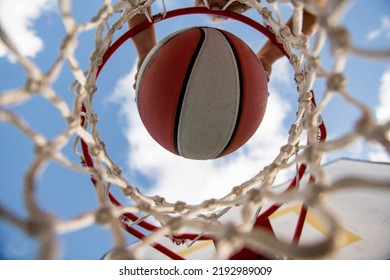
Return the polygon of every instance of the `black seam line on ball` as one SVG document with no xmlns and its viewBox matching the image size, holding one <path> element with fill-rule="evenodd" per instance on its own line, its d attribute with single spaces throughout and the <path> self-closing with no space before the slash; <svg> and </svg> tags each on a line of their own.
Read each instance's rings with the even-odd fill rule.
<svg viewBox="0 0 390 280">
<path fill-rule="evenodd" d="M 205 39 L 205 31 L 201 28 L 199 28 L 200 33 L 200 38 L 195 50 L 190 61 L 183 81 L 177 107 L 175 119 L 174 136 L 174 147 L 176 154 L 180 155 L 180 152 L 178 146 L 178 131 L 183 102 L 187 89 L 188 82 L 192 72 L 195 63 Z"/>
</svg>

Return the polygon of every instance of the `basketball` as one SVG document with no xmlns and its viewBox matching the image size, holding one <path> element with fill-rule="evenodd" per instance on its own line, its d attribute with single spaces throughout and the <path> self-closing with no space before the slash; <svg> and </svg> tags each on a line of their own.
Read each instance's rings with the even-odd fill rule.
<svg viewBox="0 0 390 280">
<path fill-rule="evenodd" d="M 260 61 L 250 47 L 235 35 L 223 30 L 207 27 L 194 27 L 175 32 L 160 41 L 150 52 L 143 62 L 139 70 L 136 88 L 136 102 L 142 122 L 151 136 L 163 147 L 173 153 L 186 158 L 203 160 L 217 158 L 234 152 L 247 142 L 257 130 L 265 113 L 268 96 L 266 75 Z"/>
</svg>

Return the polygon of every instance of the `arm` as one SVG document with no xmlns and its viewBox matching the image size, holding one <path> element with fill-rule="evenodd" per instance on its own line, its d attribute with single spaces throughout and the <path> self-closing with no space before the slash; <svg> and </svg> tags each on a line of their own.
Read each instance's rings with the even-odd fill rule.
<svg viewBox="0 0 390 280">
<path fill-rule="evenodd" d="M 138 56 L 138 60 L 137 69 L 138 71 L 143 61 L 149 52 L 153 47 L 156 43 L 156 33 L 154 25 L 152 25 L 152 26 L 146 29 L 132 37 L 132 40 L 135 46 Z M 135 26 L 139 23 L 146 19 L 145 15 L 143 14 L 138 14 L 129 20 L 128 24 L 129 28 L 131 28 Z M 150 13 L 150 8 L 149 6 L 148 10 Z M 136 73 L 135 79 L 137 78 L 137 74 Z"/>
<path fill-rule="evenodd" d="M 272 65 L 279 59 L 284 56 L 278 47 L 274 45 L 271 41 L 268 40 L 259 51 L 257 55 L 260 60 L 261 61 L 266 72 L 269 80 L 272 70 Z M 316 16 L 304 10 L 303 16 L 302 29 L 302 33 L 307 36 L 311 36 L 316 30 L 317 24 L 317 20 Z M 292 29 L 292 18 L 291 17 L 285 25 Z"/>
</svg>

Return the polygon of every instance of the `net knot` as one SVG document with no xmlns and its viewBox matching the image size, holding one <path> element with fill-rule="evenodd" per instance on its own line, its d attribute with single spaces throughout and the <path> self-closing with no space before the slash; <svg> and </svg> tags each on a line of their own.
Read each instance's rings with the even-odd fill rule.
<svg viewBox="0 0 390 280">
<path fill-rule="evenodd" d="M 215 199 L 209 199 L 204 201 L 203 201 L 201 205 L 203 208 L 207 209 L 212 206 L 215 205 L 217 200 Z"/>
<path fill-rule="evenodd" d="M 307 91 L 305 92 L 300 94 L 298 100 L 299 103 L 312 103 L 312 97 L 313 99 L 312 93 L 311 91 Z"/>
<path fill-rule="evenodd" d="M 165 202 L 165 198 L 160 196 L 155 196 L 154 199 L 155 204 L 158 205 L 163 205 Z"/>
<path fill-rule="evenodd" d="M 289 27 L 287 26 L 283 26 L 283 27 L 279 29 L 280 34 L 281 38 L 286 39 L 290 38 L 291 36 L 291 31 Z"/>
<path fill-rule="evenodd" d="M 161 21 L 165 18 L 165 15 L 163 13 L 159 13 L 155 15 L 152 17 L 152 19 L 153 23 L 157 23 Z"/>
<path fill-rule="evenodd" d="M 96 84 L 95 84 L 91 82 L 89 83 L 88 84 L 87 91 L 90 95 L 94 94 L 97 90 L 97 88 Z"/>
<path fill-rule="evenodd" d="M 134 188 L 132 186 L 128 185 L 127 184 L 126 188 L 122 189 L 122 192 L 124 196 L 129 198 L 133 196 L 134 192 Z"/>
<path fill-rule="evenodd" d="M 244 189 L 245 183 L 242 184 L 238 186 L 233 187 L 231 193 L 232 194 L 234 194 L 236 198 L 241 197 L 245 191 Z"/>
<path fill-rule="evenodd" d="M 280 167 L 281 163 L 277 161 L 274 162 L 269 165 L 265 167 L 265 170 L 266 174 L 272 175 L 273 174 L 277 173 L 280 169 Z"/>
<path fill-rule="evenodd" d="M 298 38 L 297 42 L 295 43 L 295 47 L 298 49 L 306 49 L 308 46 L 309 41 L 307 36 L 303 34 L 301 34 Z"/>
<path fill-rule="evenodd" d="M 52 143 L 48 141 L 46 142 L 41 144 L 37 144 L 35 148 L 35 154 L 40 156 L 44 158 L 51 158 L 56 151 L 56 148 L 53 143 Z"/>
<path fill-rule="evenodd" d="M 327 82 L 327 89 L 332 92 L 341 92 L 345 90 L 346 86 L 346 80 L 345 76 L 341 73 L 332 73 Z"/>
<path fill-rule="evenodd" d="M 39 92 L 42 88 L 43 82 L 41 77 L 28 77 L 27 81 L 26 79 L 25 87 L 26 91 L 33 93 L 34 92 Z"/>
<path fill-rule="evenodd" d="M 307 58 L 306 71 L 309 72 L 316 72 L 316 70 L 320 67 L 321 63 L 321 62 L 318 56 L 310 56 Z"/>
<path fill-rule="evenodd" d="M 87 118 L 88 122 L 92 125 L 94 125 L 98 123 L 98 115 L 96 113 L 92 112 L 88 114 L 87 113 Z"/>
<path fill-rule="evenodd" d="M 293 138 L 300 133 L 301 129 L 301 126 L 298 124 L 293 123 L 295 124 L 291 125 L 289 132 L 290 137 Z"/>
<path fill-rule="evenodd" d="M 185 202 L 181 201 L 177 201 L 174 205 L 174 207 L 175 211 L 180 213 L 186 210 L 187 204 Z"/>
<path fill-rule="evenodd" d="M 112 208 L 107 206 L 104 206 L 100 208 L 95 212 L 95 222 L 100 225 L 104 226 L 109 225 L 111 221 L 112 221 L 114 216 L 113 213 Z"/>
<path fill-rule="evenodd" d="M 91 145 L 89 148 L 89 152 L 91 156 L 96 157 L 97 157 L 102 149 L 103 148 L 99 145 Z"/>
<path fill-rule="evenodd" d="M 150 213 L 152 209 L 152 206 L 148 203 L 144 201 L 139 201 L 137 205 L 138 209 L 142 212 Z"/>
<path fill-rule="evenodd" d="M 115 22 L 112 26 L 112 28 L 116 30 L 120 30 L 121 29 L 123 25 L 122 22 L 118 21 L 119 22 Z"/>
<path fill-rule="evenodd" d="M 285 144 L 287 145 L 282 146 L 280 150 L 281 154 L 283 154 L 289 156 L 295 154 L 297 150 L 297 146 L 295 145 L 289 144 Z"/>
<path fill-rule="evenodd" d="M 351 42 L 349 34 L 346 28 L 339 26 L 335 26 L 337 27 L 330 28 L 329 33 L 331 44 L 332 51 L 335 55 L 344 53 L 345 52 L 350 48 L 351 44 Z"/>
<path fill-rule="evenodd" d="M 367 139 L 369 140 L 373 140 L 381 142 L 386 146 L 386 142 L 390 141 L 386 138 L 386 130 L 384 126 L 378 125 L 374 125 L 370 117 L 368 116 L 363 116 L 356 122 L 355 129 L 356 132 L 362 135 Z"/>
<path fill-rule="evenodd" d="M 122 169 L 117 165 L 113 165 L 111 169 L 109 169 L 112 175 L 117 176 L 121 176 L 122 173 Z M 104 142 L 103 143 L 104 145 Z"/>
<path fill-rule="evenodd" d="M 272 13 L 268 8 L 264 7 L 261 9 L 261 13 L 264 19 L 267 20 L 272 16 Z"/>
<path fill-rule="evenodd" d="M 295 64 L 299 62 L 299 59 L 297 55 L 296 54 L 292 54 L 290 57 L 290 63 L 294 65 Z"/>
<path fill-rule="evenodd" d="M 299 84 L 303 82 L 305 78 L 305 76 L 303 72 L 296 72 L 294 76 L 294 79 L 297 84 Z"/>
</svg>

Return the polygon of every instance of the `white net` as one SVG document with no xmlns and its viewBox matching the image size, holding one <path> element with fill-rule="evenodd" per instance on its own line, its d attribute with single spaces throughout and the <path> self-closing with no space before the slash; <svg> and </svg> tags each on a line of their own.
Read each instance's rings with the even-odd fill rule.
<svg viewBox="0 0 390 280">
<path fill-rule="evenodd" d="M 140 258 L 143 250 L 165 236 L 182 241 L 182 233 L 190 231 L 195 233 L 185 240 L 199 239 L 209 236 L 216 240 L 217 258 L 225 259 L 245 244 L 256 251 L 288 258 L 316 258 L 332 252 L 337 240 L 339 226 L 336 218 L 323 205 L 324 199 L 331 193 L 346 189 L 352 191 L 366 185 L 375 188 L 389 189 L 390 182 L 373 179 L 363 180 L 358 176 L 339 179 L 331 184 L 320 164 L 324 153 L 345 149 L 358 141 L 374 142 L 382 146 L 386 153 L 390 152 L 390 123 L 377 123 L 369 108 L 349 92 L 344 70 L 348 56 L 356 55 L 368 58 L 390 59 L 390 51 L 375 51 L 359 49 L 351 43 L 348 30 L 342 23 L 340 16 L 348 1 L 327 1 L 325 8 L 320 8 L 309 1 L 292 1 L 294 30 L 289 30 L 279 11 L 280 3 L 290 1 L 268 1 L 272 11 L 256 0 L 231 0 L 226 6 L 239 1 L 257 11 L 263 22 L 283 46 L 290 59 L 299 98 L 296 107 L 296 116 L 278 156 L 249 180 L 235 187 L 223 197 L 208 200 L 196 205 L 179 201 L 171 203 L 160 197 L 147 197 L 123 175 L 120 167 L 111 159 L 109 151 L 99 133 L 99 118 L 92 104 L 96 90 L 96 76 L 104 55 L 122 26 L 138 13 L 144 13 L 152 20 L 164 17 L 165 13 L 153 18 L 145 9 L 155 1 L 129 0 L 112 3 L 106 0 L 93 18 L 79 25 L 72 16 L 72 1 L 62 0 L 59 4 L 60 15 L 67 33 L 62 41 L 57 58 L 46 71 L 39 68 L 33 60 L 23 55 L 1 26 L 0 35 L 1 42 L 23 68 L 26 74 L 25 82 L 18 88 L 0 92 L 0 120 L 14 126 L 28 137 L 36 154 L 24 174 L 23 185 L 24 201 L 28 214 L 24 219 L 0 203 L 0 217 L 39 242 L 37 258 L 50 259 L 58 257 L 58 236 L 70 232 L 76 232 L 93 224 L 109 228 L 112 233 L 117 258 Z M 70 170 L 92 176 L 96 189 L 96 196 L 99 203 L 95 210 L 67 220 L 56 217 L 42 208 L 35 192 L 40 188 L 38 178 L 49 162 L 55 162 Z M 302 246 L 279 239 L 260 227 L 252 228 L 260 212 L 265 210 L 264 203 L 277 205 L 292 201 L 301 201 L 305 208 L 313 209 L 325 225 L 328 236 L 314 244 Z M 43 96 L 58 111 L 66 122 L 66 128 L 50 140 L 38 132 L 13 109 L 26 101 Z M 346 128 L 342 135 L 330 141 L 323 141 L 325 131 L 319 130 L 322 124 L 321 113 L 335 96 L 340 97 L 361 112 L 359 119 L 354 126 Z M 280 172 L 295 166 L 309 170 L 315 180 L 308 182 L 309 187 L 281 193 L 273 191 L 272 187 L 276 178 Z M 95 49 L 91 55 L 89 69 L 82 69 L 75 55 L 80 34 L 95 28 Z M 128 230 L 134 225 L 142 225 L 147 217 L 153 218 L 160 225 L 147 234 L 141 234 L 144 241 L 128 250 L 124 227 Z M 66 65 L 70 69 L 75 80 L 73 87 L 74 97 L 73 102 L 70 106 L 53 87 Z M 318 15 L 319 27 L 312 46 L 308 48 L 308 38 L 301 33 L 303 11 L 305 7 Z M 239 226 L 229 223 L 223 224 L 218 220 L 232 209 L 240 207 L 242 222 Z M 109 191 L 113 188 L 119 189 L 132 202 L 127 206 L 118 206 L 111 202 Z M 312 102 L 312 86 L 316 79 L 325 80 L 326 87 L 315 107 Z M 65 156 L 62 149 L 75 139 L 73 146 L 83 165 Z M 325 66 L 319 55 L 325 44 L 329 44 L 332 56 L 330 67 Z M 80 140 L 84 143 L 84 153 L 80 152 Z M 136 213 L 134 217 L 125 213 Z M 85 158 L 86 153 L 91 159 Z"/>
</svg>

